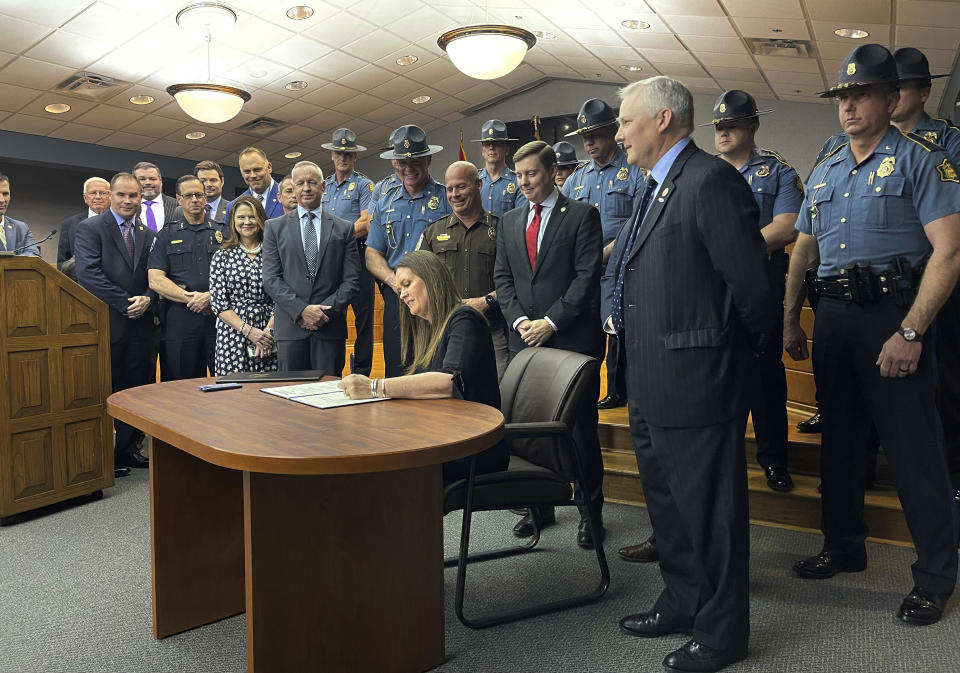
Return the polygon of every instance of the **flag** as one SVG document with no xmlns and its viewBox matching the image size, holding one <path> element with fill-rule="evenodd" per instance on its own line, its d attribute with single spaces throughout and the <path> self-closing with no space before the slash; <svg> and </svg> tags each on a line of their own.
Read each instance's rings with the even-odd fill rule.
<svg viewBox="0 0 960 673">
<path fill-rule="evenodd" d="M 461 127 L 460 132 L 460 139 L 459 148 L 458 161 L 467 161 L 463 141 L 463 132 Z"/>
<path fill-rule="evenodd" d="M 540 118 L 537 116 L 533 116 L 532 120 L 534 131 L 534 137 L 537 141 L 541 140 L 540 133 Z"/>
</svg>

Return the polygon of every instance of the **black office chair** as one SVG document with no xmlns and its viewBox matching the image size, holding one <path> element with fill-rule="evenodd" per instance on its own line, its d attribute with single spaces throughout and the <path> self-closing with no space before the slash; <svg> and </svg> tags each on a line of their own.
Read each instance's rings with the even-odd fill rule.
<svg viewBox="0 0 960 673">
<path fill-rule="evenodd" d="M 595 601 L 604 595 L 609 585 L 609 570 L 600 537 L 594 534 L 596 556 L 600 571 L 600 580 L 596 588 L 586 594 L 472 619 L 465 617 L 463 607 L 467 566 L 469 562 L 487 560 L 531 551 L 539 540 L 539 528 L 528 544 L 468 556 L 472 512 L 543 506 L 583 506 L 587 508 L 593 532 L 601 529 L 599 508 L 582 494 L 582 467 L 572 439 L 572 429 L 575 412 L 589 386 L 590 378 L 598 375 L 599 361 L 581 354 L 551 348 L 527 348 L 519 353 L 508 366 L 501 382 L 501 403 L 505 421 L 505 437 L 510 443 L 511 458 L 507 470 L 476 475 L 474 460 L 467 479 L 448 484 L 444 494 L 444 513 L 462 509 L 463 517 L 459 556 L 445 561 L 446 566 L 457 565 L 456 614 L 465 626 L 477 629 L 566 609 Z"/>
</svg>

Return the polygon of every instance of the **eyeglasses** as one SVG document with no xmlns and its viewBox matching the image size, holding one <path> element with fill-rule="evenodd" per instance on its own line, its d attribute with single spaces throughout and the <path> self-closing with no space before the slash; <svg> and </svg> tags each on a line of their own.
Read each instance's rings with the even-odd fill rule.
<svg viewBox="0 0 960 673">
<path fill-rule="evenodd" d="M 197 193 L 181 194 L 180 193 L 180 197 L 186 200 L 201 199 L 205 198 L 204 192 L 195 192 Z"/>
<path fill-rule="evenodd" d="M 108 191 L 99 190 L 101 191 L 92 191 L 86 192 L 86 195 L 98 197 L 110 196 L 110 192 Z"/>
</svg>

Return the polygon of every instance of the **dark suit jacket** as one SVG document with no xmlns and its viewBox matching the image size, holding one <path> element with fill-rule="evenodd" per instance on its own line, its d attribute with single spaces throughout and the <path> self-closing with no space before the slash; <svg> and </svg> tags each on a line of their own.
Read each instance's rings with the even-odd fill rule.
<svg viewBox="0 0 960 673">
<path fill-rule="evenodd" d="M 331 319 L 316 332 L 322 339 L 347 339 L 346 311 L 349 303 L 359 290 L 360 263 L 352 223 L 322 211 L 319 247 L 319 262 L 316 277 L 311 279 L 308 275 L 298 213 L 296 209 L 288 214 L 266 221 L 262 251 L 263 265 L 263 286 L 276 304 L 274 328 L 277 340 L 307 339 L 313 332 L 296 325 L 296 321 L 305 307 L 310 304 L 328 305 L 333 308 L 326 312 Z"/>
<path fill-rule="evenodd" d="M 274 181 L 265 198 L 265 209 L 268 218 L 279 218 L 284 214 L 282 205 L 278 197 L 279 187 L 279 183 Z M 233 200 L 227 205 L 223 222 L 228 222 L 230 210 L 234 202 Z M 239 196 L 254 195 L 249 188 Z"/>
<path fill-rule="evenodd" d="M 76 234 L 74 251 L 78 283 L 108 305 L 110 312 L 110 330 L 112 343 L 119 341 L 134 330 L 141 331 L 141 338 L 152 333 L 154 312 L 149 310 L 141 317 L 134 320 L 125 315 L 130 297 L 143 295 L 150 296 L 152 302 L 156 303 L 157 295 L 149 289 L 147 276 L 149 252 L 156 237 L 155 233 L 144 225 L 140 224 L 135 228 L 134 238 L 135 242 L 134 255 L 135 263 L 131 264 L 121 233 L 112 211 L 108 210 L 104 214 L 84 220 L 76 225 Z"/>
<path fill-rule="evenodd" d="M 602 357 L 602 333 L 596 327 L 599 316 L 599 287 L 602 253 L 602 233 L 599 212 L 592 206 L 569 199 L 561 194 L 549 218 L 537 256 L 536 271 L 531 271 L 525 243 L 526 224 L 529 212 L 529 205 L 506 212 L 500 220 L 494 274 L 497 297 L 508 327 L 511 353 L 518 352 L 527 346 L 513 327 L 514 321 L 525 315 L 532 320 L 548 316 L 558 330 L 544 345 L 549 347 L 574 351 L 595 357 Z"/>
<path fill-rule="evenodd" d="M 20 250 L 16 254 L 20 256 L 40 256 L 39 248 L 29 228 L 24 222 L 13 219 L 7 215 L 4 219 L 6 246 L 0 246 L 0 250 L 11 251 Z"/>
<path fill-rule="evenodd" d="M 679 154 L 663 183 L 658 186 L 632 251 L 623 250 L 637 212 L 620 230 L 603 279 L 603 320 L 609 316 L 617 270 L 625 253 L 628 259 L 623 288 L 624 328 L 628 397 L 649 424 L 665 427 L 694 427 L 721 423 L 747 411 L 746 387 L 754 365 L 751 351 L 758 352 L 767 346 L 775 317 L 757 206 L 751 192 L 739 172 L 723 160 L 701 151 L 692 141 Z"/>
<path fill-rule="evenodd" d="M 74 257 L 75 226 L 82 221 L 88 218 L 88 209 L 83 212 L 72 216 L 61 223 L 59 227 L 59 234 L 57 264 L 58 268 L 62 270 L 63 263 Z"/>
</svg>

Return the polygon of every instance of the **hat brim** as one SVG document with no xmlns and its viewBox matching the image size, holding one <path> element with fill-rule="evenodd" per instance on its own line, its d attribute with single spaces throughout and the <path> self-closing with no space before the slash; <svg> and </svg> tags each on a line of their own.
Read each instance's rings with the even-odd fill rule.
<svg viewBox="0 0 960 673">
<path fill-rule="evenodd" d="M 443 150 L 443 146 L 433 145 L 428 145 L 428 149 L 417 153 L 407 153 L 397 154 L 392 148 L 380 154 L 380 158 L 392 160 L 394 159 L 401 160 L 423 157 L 435 154 Z"/>
<path fill-rule="evenodd" d="M 707 123 L 697 125 L 703 127 L 706 126 L 713 126 L 720 123 L 725 123 L 747 119 L 771 113 L 774 111 L 772 110 L 757 110 L 756 112 L 746 115 L 742 115 L 730 117 L 726 117 L 715 119 Z"/>
<path fill-rule="evenodd" d="M 579 159 L 574 161 L 562 162 L 558 161 L 557 164 L 558 167 L 563 166 L 578 166 L 580 163 Z"/>
<path fill-rule="evenodd" d="M 922 80 L 929 80 L 946 77 L 950 76 L 949 72 L 948 74 L 929 75 L 921 76 L 912 76 L 900 77 L 898 81 L 902 82 Z"/>
<path fill-rule="evenodd" d="M 578 129 L 564 135 L 564 137 L 570 137 L 578 135 L 583 133 L 588 132 L 617 123 L 617 119 L 613 119 L 608 121 L 597 124 L 592 125 Z"/>
<path fill-rule="evenodd" d="M 363 146 L 357 145 L 353 147 L 344 147 L 335 145 L 332 143 L 321 144 L 321 148 L 335 151 L 352 152 L 365 151 L 367 148 Z"/>
<path fill-rule="evenodd" d="M 519 139 L 513 138 L 485 138 L 481 139 L 471 139 L 470 142 L 481 142 L 479 143 L 488 142 L 505 142 L 503 143 L 514 141 L 519 141 Z"/>
<path fill-rule="evenodd" d="M 836 86 L 824 91 L 820 92 L 816 95 L 821 98 L 829 98 L 846 91 L 857 90 L 879 85 L 888 84 L 897 85 L 901 80 L 898 78 L 884 79 L 871 82 L 857 82 Z"/>
</svg>

